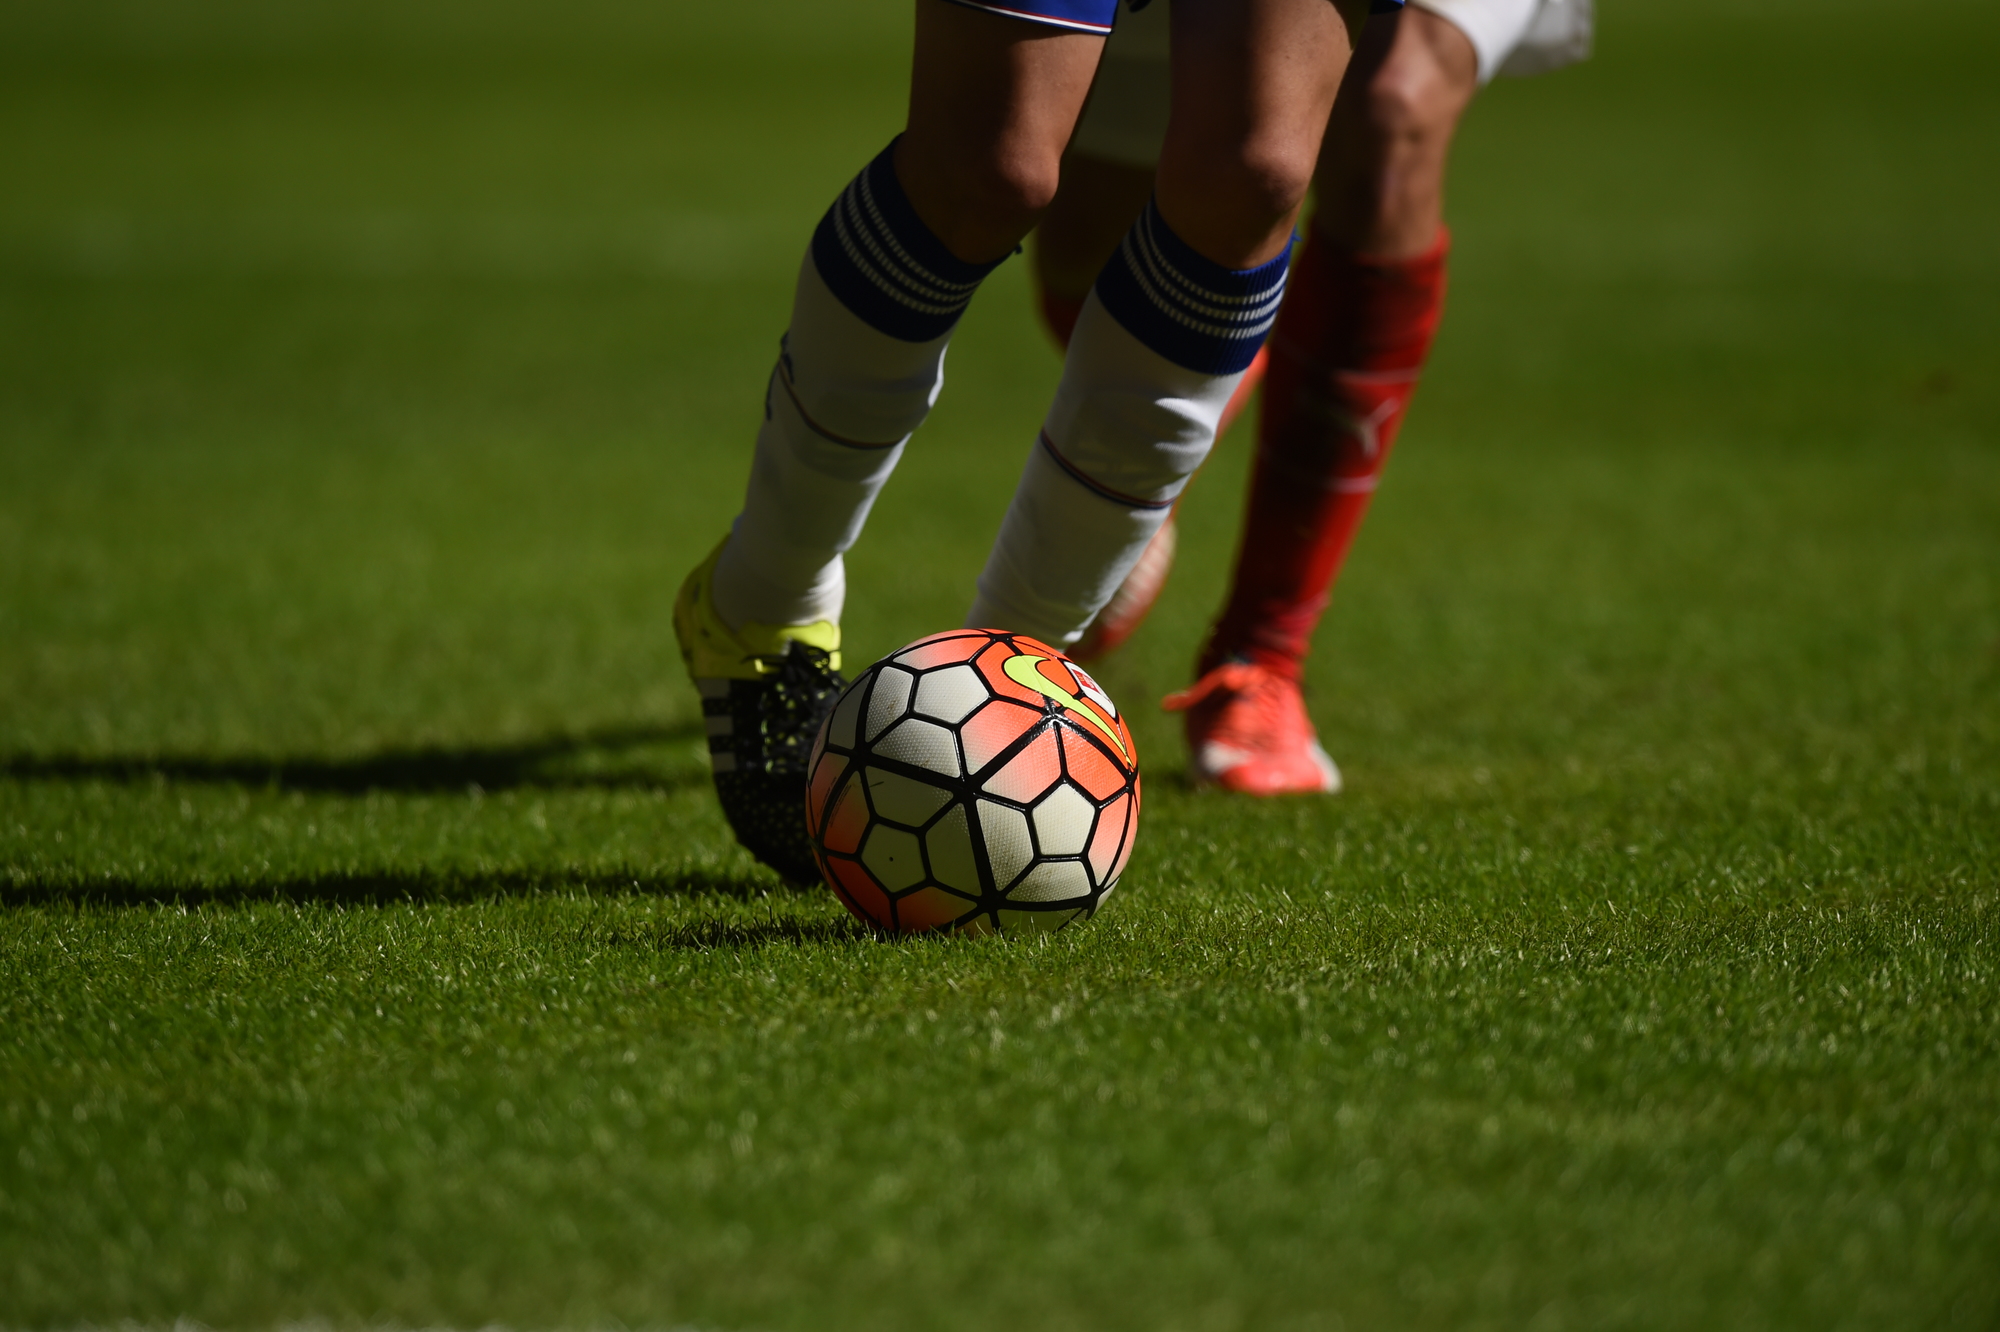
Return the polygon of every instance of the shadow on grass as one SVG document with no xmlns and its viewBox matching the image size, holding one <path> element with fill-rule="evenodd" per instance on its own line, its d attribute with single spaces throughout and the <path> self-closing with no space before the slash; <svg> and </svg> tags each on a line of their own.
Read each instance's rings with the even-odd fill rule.
<svg viewBox="0 0 2000 1332">
<path fill-rule="evenodd" d="M 750 871 L 696 871 L 662 875 L 599 872 L 511 871 L 484 874 L 415 870 L 373 870 L 306 875 L 272 880 L 176 885 L 117 878 L 65 884 L 0 884 L 0 908 L 60 904 L 103 906 L 226 906 L 276 902 L 300 904 L 369 906 L 408 903 L 466 903 L 539 894 L 566 895 L 717 897 L 747 900 L 770 895 L 796 896 L 819 890 L 791 886 L 773 875 Z"/>
<path fill-rule="evenodd" d="M 325 794 L 364 794 L 370 791 L 404 792 L 495 791 L 526 787 L 675 789 L 707 782 L 707 770 L 689 763 L 668 768 L 629 753 L 637 749 L 690 744 L 704 735 L 699 723 L 673 725 L 634 725 L 606 727 L 501 745 L 394 749 L 347 758 L 174 755 L 0 755 L 0 776 L 37 780 L 134 782 L 155 779 L 177 782 L 217 783 Z"/>
</svg>

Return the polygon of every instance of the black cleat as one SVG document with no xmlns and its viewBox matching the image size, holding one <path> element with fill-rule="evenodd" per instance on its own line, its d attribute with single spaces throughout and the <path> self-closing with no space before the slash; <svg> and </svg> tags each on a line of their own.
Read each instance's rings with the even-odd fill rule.
<svg viewBox="0 0 2000 1332">
<path fill-rule="evenodd" d="M 820 883 L 821 875 L 810 848 L 805 809 L 808 763 L 818 732 L 847 683 L 825 650 L 791 639 L 782 657 L 761 659 L 762 673 L 755 678 L 698 678 L 716 788 L 723 811 L 740 844 L 790 882 L 805 885 Z"/>
</svg>

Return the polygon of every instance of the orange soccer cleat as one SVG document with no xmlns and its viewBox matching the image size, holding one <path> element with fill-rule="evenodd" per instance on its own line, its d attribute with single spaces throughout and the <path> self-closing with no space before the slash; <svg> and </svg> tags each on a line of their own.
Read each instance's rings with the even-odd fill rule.
<svg viewBox="0 0 2000 1332">
<path fill-rule="evenodd" d="M 1257 796 L 1303 793 L 1333 794 L 1341 790 L 1340 772 L 1320 744 L 1304 705 L 1300 685 L 1293 676 L 1256 661 L 1238 658 L 1223 662 L 1207 672 L 1189 689 L 1169 696 L 1162 704 L 1168 711 L 1184 711 L 1193 775 L 1197 782 Z"/>
</svg>

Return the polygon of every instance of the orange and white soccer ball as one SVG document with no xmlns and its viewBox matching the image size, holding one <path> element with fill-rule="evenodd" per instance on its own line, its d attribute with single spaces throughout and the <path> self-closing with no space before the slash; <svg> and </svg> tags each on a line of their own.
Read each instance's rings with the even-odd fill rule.
<svg viewBox="0 0 2000 1332">
<path fill-rule="evenodd" d="M 859 919 L 892 934 L 937 930 L 1025 932 L 1058 928 L 1094 913 L 1114 888 L 1132 850 L 1142 795 L 1132 733 L 1107 694 L 1065 654 L 1025 635 L 971 628 L 922 638 L 864 670 L 842 695 L 820 732 L 810 762 L 806 813 L 813 849 L 827 882 Z"/>
</svg>

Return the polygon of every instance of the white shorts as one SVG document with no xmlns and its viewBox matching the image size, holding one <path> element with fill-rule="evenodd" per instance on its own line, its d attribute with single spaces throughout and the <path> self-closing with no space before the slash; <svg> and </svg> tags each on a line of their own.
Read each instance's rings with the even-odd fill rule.
<svg viewBox="0 0 2000 1332">
<path fill-rule="evenodd" d="M 1164 138 L 1169 104 L 1168 45 L 1168 0 L 1155 0 L 1139 10 L 1122 12 L 1106 45 L 1088 106 L 1070 146 L 1090 156 L 1143 167 L 1155 165 Z M 1594 23 L 1592 0 L 1409 0 L 1414 5 L 1444 17 L 1465 34 L 1476 50 L 1480 84 L 1499 74 L 1522 76 L 1545 72 L 1586 58 L 1591 51 Z"/>
<path fill-rule="evenodd" d="M 1478 55 L 1479 81 L 1483 84 L 1498 74 L 1522 76 L 1542 73 L 1589 57 L 1594 33 L 1593 0 L 1411 0 L 1415 4 L 1450 21 L 1468 36 Z"/>
</svg>

